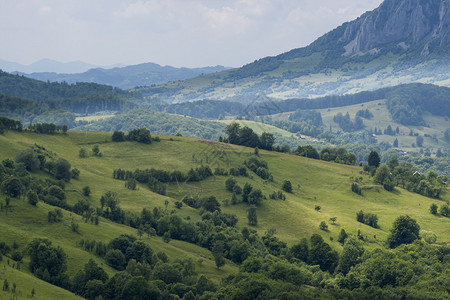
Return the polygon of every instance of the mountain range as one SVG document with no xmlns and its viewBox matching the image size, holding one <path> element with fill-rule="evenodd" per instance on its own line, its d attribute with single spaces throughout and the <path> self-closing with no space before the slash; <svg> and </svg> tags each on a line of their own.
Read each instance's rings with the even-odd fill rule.
<svg viewBox="0 0 450 300">
<path fill-rule="evenodd" d="M 207 74 L 222 71 L 228 68 L 220 66 L 197 68 L 178 68 L 170 66 L 163 66 L 153 63 L 145 63 L 141 64 L 122 67 L 108 68 L 92 68 L 82 73 L 67 74 L 63 74 L 55 72 L 41 72 L 28 74 L 16 73 L 35 79 L 45 81 L 54 81 L 71 83 L 82 82 L 94 82 L 96 83 L 110 85 L 124 89 L 129 89 L 138 86 L 149 86 L 162 83 L 181 80 L 198 76 L 203 74 Z"/>
<path fill-rule="evenodd" d="M 49 59 L 44 59 L 40 60 L 28 65 L 24 65 L 16 62 L 12 62 L 0 59 L 0 69 L 6 72 L 25 73 L 45 72 L 66 73 L 81 73 L 93 68 L 98 68 L 101 66 L 87 63 L 80 61 L 74 61 L 65 63 Z M 110 68 L 124 66 L 122 65 L 114 65 L 110 66 L 106 66 L 103 68 Z"/>
<path fill-rule="evenodd" d="M 450 4 L 450 0 L 386 0 L 375 10 L 367 12 L 355 20 L 345 23 L 321 37 L 307 47 L 295 49 L 277 56 L 263 58 L 239 68 L 173 83 L 139 89 L 143 94 L 174 102 L 180 102 L 203 99 L 238 99 L 242 102 L 251 102 L 257 93 L 263 93 L 269 96 L 283 99 L 297 97 L 314 97 L 335 94 L 351 93 L 411 82 L 433 83 L 439 85 L 450 86 Z"/>
</svg>

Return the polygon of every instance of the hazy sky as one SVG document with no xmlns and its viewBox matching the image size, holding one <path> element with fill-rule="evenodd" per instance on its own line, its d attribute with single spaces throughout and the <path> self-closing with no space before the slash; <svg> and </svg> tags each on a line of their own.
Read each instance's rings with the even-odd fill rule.
<svg viewBox="0 0 450 300">
<path fill-rule="evenodd" d="M 306 46 L 320 36 L 343 23 L 355 19 L 363 13 L 378 7 L 382 0 L 0 0 L 0 59 L 29 64 L 43 58 L 48 58 L 64 62 L 80 60 L 88 63 L 100 65 L 123 64 L 136 64 L 146 62 L 153 62 L 164 65 L 195 67 L 211 65 L 240 66 L 266 56 L 276 55 L 292 49 Z"/>
</svg>

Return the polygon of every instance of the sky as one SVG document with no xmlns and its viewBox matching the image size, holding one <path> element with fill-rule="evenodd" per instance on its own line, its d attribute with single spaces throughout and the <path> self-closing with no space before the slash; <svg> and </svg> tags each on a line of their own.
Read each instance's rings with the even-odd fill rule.
<svg viewBox="0 0 450 300">
<path fill-rule="evenodd" d="M 377 8 L 383 0 L 0 0 L 0 59 L 27 64 L 46 58 L 62 62 L 79 61 L 102 66 L 117 64 L 129 65 L 149 62 L 180 67 L 199 67 L 219 65 L 231 67 L 238 67 L 263 57 L 277 55 L 292 49 L 306 46 L 324 34 L 345 22 L 355 19 L 365 12 Z"/>
</svg>

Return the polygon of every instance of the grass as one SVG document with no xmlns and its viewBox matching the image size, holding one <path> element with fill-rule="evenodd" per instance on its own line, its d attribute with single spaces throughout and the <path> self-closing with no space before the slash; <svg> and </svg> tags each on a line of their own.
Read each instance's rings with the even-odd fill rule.
<svg viewBox="0 0 450 300">
<path fill-rule="evenodd" d="M 218 122 L 220 122 L 228 125 L 234 122 L 239 124 L 242 127 L 246 126 L 252 129 L 256 134 L 260 135 L 265 132 L 274 134 L 277 133 L 284 137 L 289 138 L 294 136 L 294 134 L 287 131 L 271 125 L 265 124 L 261 122 L 244 120 L 222 120 Z"/>
<path fill-rule="evenodd" d="M 448 145 L 443 139 L 444 133 L 446 128 L 450 128 L 450 122 L 447 118 L 429 114 L 424 112 L 424 119 L 427 126 L 405 126 L 394 121 L 386 106 L 386 100 L 379 100 L 366 103 L 341 107 L 317 110 L 321 113 L 324 125 L 327 129 L 331 127 L 334 132 L 342 130 L 338 124 L 333 121 L 333 117 L 339 113 L 345 114 L 348 112 L 352 120 L 354 119 L 358 110 L 364 110 L 368 109 L 374 116 L 371 120 L 363 119 L 366 128 L 376 128 L 383 131 L 390 125 L 394 131 L 399 127 L 399 134 L 395 136 L 385 135 L 377 135 L 378 142 L 386 142 L 392 145 L 395 139 L 398 138 L 400 148 L 406 151 L 412 151 L 416 152 L 420 151 L 420 147 L 412 147 L 416 142 L 416 136 L 409 136 L 411 128 L 416 133 L 423 137 L 426 134 L 432 137 L 424 137 L 424 147 L 430 148 L 435 152 L 438 148 L 448 147 Z M 432 138 L 435 134 L 438 140 Z"/>
<path fill-rule="evenodd" d="M 241 187 L 248 181 L 254 188 L 260 188 L 266 196 L 281 189 L 283 179 L 291 180 L 294 193 L 287 193 L 286 200 L 265 200 L 257 210 L 258 224 L 255 228 L 261 235 L 270 228 L 276 228 L 278 237 L 291 245 L 304 237 L 308 238 L 314 233 L 320 233 L 333 248 L 340 250 L 341 246 L 336 240 L 341 228 L 354 235 L 359 231 L 366 237 L 365 247 L 372 248 L 383 246 L 393 222 L 400 215 L 408 214 L 419 222 L 421 229 L 437 234 L 440 243 L 449 243 L 448 218 L 432 216 L 428 210 L 432 203 L 443 204 L 442 200 L 431 199 L 398 188 L 392 193 L 385 191 L 382 187 L 374 185 L 372 180 L 367 174 L 361 174 L 361 168 L 314 160 L 287 154 L 260 150 L 261 159 L 267 160 L 274 182 L 265 182 L 250 171 L 251 178 L 240 177 L 236 178 Z M 152 168 L 185 172 L 202 164 L 225 168 L 241 166 L 244 160 L 253 155 L 253 149 L 238 146 L 200 140 L 195 138 L 160 136 L 161 142 L 146 145 L 133 142 L 112 143 L 110 133 L 82 132 L 70 132 L 66 135 L 42 135 L 31 133 L 7 132 L 0 136 L 0 161 L 6 158 L 14 158 L 17 152 L 37 144 L 65 159 L 81 171 L 80 178 L 67 184 L 66 190 L 81 191 L 84 186 L 90 186 L 92 193 L 88 200 L 95 206 L 99 206 L 100 195 L 109 190 L 118 192 L 122 209 L 138 213 L 144 208 L 165 207 L 165 201 L 169 200 L 167 208 L 183 218 L 189 218 L 194 222 L 200 218 L 197 210 L 184 206 L 180 209 L 175 209 L 174 202 L 182 199 L 183 195 L 215 196 L 222 203 L 231 201 L 231 193 L 225 190 L 225 176 L 216 176 L 197 183 L 173 183 L 168 186 L 168 196 L 162 196 L 151 192 L 144 184 L 134 191 L 125 189 L 124 182 L 112 179 L 113 170 L 119 168 L 130 170 Z M 11 245 L 14 241 L 19 243 L 19 250 L 23 252 L 27 243 L 36 237 L 49 238 L 54 244 L 63 247 L 68 256 L 69 275 L 74 275 L 91 258 L 95 260 L 111 275 L 115 272 L 97 257 L 77 247 L 76 242 L 83 238 L 107 242 L 122 233 L 137 235 L 135 229 L 101 219 L 99 226 L 82 222 L 81 217 L 65 211 L 63 223 L 49 224 L 46 219 L 48 211 L 54 208 L 40 202 L 37 207 L 30 206 L 22 199 L 12 199 L 12 211 L 6 216 L 3 211 L 0 215 L 1 240 Z M 173 240 L 165 244 L 160 237 L 143 238 L 153 250 L 166 252 L 171 261 L 178 258 L 191 258 L 196 263 L 197 271 L 218 282 L 224 276 L 237 271 L 237 267 L 229 262 L 221 270 L 217 270 L 210 252 L 193 244 Z M 237 215 L 239 229 L 247 226 L 247 205 L 222 205 L 222 211 Z M 375 229 L 355 221 L 358 210 L 378 214 L 380 229 Z M 363 177 L 363 196 L 358 196 L 350 191 L 352 177 Z M 91 152 L 87 158 L 78 158 L 79 149 L 84 148 L 89 152 L 94 145 L 99 145 L 103 157 L 94 157 Z M 75 192 L 67 192 L 68 202 L 75 203 L 81 196 Z M 72 219 L 80 225 L 80 233 L 72 232 L 70 226 Z M 329 226 L 329 232 L 320 231 L 318 224 L 324 220 Z M 37 280 L 28 273 L 26 259 L 19 276 L 29 276 Z M 23 293 L 31 291 L 34 280 L 24 286 Z M 332 217 L 338 217 L 335 226 L 328 220 Z M 448 191 L 443 196 L 443 200 L 450 201 Z M 321 206 L 320 212 L 315 210 L 315 206 Z M 46 176 L 43 172 L 33 176 Z M 0 195 L 1 202 L 4 196 Z"/>
</svg>

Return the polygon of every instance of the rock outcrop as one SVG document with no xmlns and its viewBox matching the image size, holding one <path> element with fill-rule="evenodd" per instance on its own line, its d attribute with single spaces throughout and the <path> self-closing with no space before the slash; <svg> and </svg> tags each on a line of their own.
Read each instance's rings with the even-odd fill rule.
<svg viewBox="0 0 450 300">
<path fill-rule="evenodd" d="M 357 19 L 344 25 L 345 29 L 340 41 L 345 43 L 345 56 L 366 53 L 370 51 L 376 51 L 386 45 L 396 43 L 405 50 L 412 44 L 422 44 L 422 55 L 428 55 L 432 46 L 442 46 L 450 44 L 450 0 L 386 0 L 375 10 L 367 12 Z"/>
</svg>

